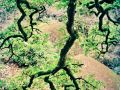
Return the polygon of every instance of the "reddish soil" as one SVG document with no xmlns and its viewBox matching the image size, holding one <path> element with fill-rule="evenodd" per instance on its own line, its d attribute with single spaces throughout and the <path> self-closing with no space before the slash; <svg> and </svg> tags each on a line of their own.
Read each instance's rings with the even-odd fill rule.
<svg viewBox="0 0 120 90">
<path fill-rule="evenodd" d="M 82 54 L 75 56 L 75 60 L 76 60 L 83 63 L 84 64 L 80 73 L 78 74 L 83 77 L 89 75 L 94 75 L 96 79 L 102 81 L 103 83 L 104 85 L 105 83 L 105 88 L 101 90 L 120 90 L 120 77 L 114 73 L 111 71 L 113 70 L 111 70 L 107 67 L 96 60 L 90 57 L 88 57 Z"/>
<path fill-rule="evenodd" d="M 79 48 L 79 44 L 77 42 L 72 48 L 71 52 L 69 53 L 73 53 L 75 56 L 74 55 L 75 60 L 82 62 L 84 65 L 80 73 L 78 73 L 79 75 L 85 77 L 83 76 L 89 75 L 91 74 L 95 76 L 96 79 L 101 81 L 105 84 L 105 88 L 102 90 L 120 90 L 120 77 L 115 74 L 108 68 L 102 64 L 100 63 L 96 60 L 90 57 L 85 56 L 81 54 L 82 50 L 83 49 Z M 55 20 L 54 21 L 50 21 L 50 23 L 46 24 L 47 23 L 39 24 L 38 25 L 38 29 L 39 27 L 41 31 L 47 33 L 51 34 L 50 35 L 50 39 L 52 43 L 53 41 L 53 43 L 58 39 L 60 39 L 58 38 L 63 36 L 59 33 L 61 32 L 58 32 L 59 30 L 63 25 L 64 24 L 59 22 Z M 1 70 L 3 71 L 1 72 L 0 73 L 2 73 L 0 77 L 1 80 L 3 74 L 4 79 L 6 77 L 11 77 L 22 72 L 21 71 L 16 65 L 7 65 L 6 64 L 5 69 Z M 10 23 L 9 21 L 8 23 Z M 8 25 L 7 23 L 6 25 Z"/>
<path fill-rule="evenodd" d="M 17 65 L 13 64 L 8 64 L 7 66 L 6 64 L 2 70 L 0 70 L 0 78 L 1 80 L 7 78 L 8 77 L 12 77 L 16 75 L 19 75 L 21 73 L 21 69 L 20 68 L 19 69 Z"/>
<path fill-rule="evenodd" d="M 82 62 L 84 65 L 82 69 L 79 74 L 79 75 L 84 77 L 85 76 L 90 75 L 94 75 L 96 79 L 102 81 L 104 83 L 105 87 L 105 88 L 101 90 L 120 90 L 120 77 L 114 73 L 107 67 L 96 60 L 90 57 L 88 57 L 82 54 L 82 49 L 80 47 L 78 42 L 75 42 L 75 43 L 71 49 L 69 53 L 73 55 L 74 55 L 75 59 L 76 60 Z M 62 25 L 56 21 L 53 21 L 49 23 L 50 24 L 44 26 L 43 24 L 42 30 L 43 28 L 44 32 L 50 33 L 51 42 L 52 41 L 53 41 L 60 38 L 61 37 L 62 37 L 58 31 Z"/>
</svg>

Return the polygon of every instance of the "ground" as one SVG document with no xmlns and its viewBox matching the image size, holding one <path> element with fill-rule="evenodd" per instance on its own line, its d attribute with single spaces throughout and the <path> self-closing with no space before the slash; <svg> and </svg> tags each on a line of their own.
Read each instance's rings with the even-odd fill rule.
<svg viewBox="0 0 120 90">
<path fill-rule="evenodd" d="M 101 81 L 105 84 L 105 88 L 101 90 L 120 90 L 120 76 L 117 75 L 111 70 L 107 67 L 96 60 L 88 56 L 86 56 L 82 54 L 82 50 L 79 45 L 77 41 L 74 46 L 72 48 L 69 53 L 73 53 L 71 54 L 74 55 L 74 60 L 76 60 L 83 63 L 84 64 L 82 68 L 78 74 L 78 75 L 83 77 L 88 75 L 89 74 L 94 75 L 96 79 Z M 40 29 L 43 33 L 47 33 L 50 34 L 50 38 L 49 38 L 52 43 L 56 43 L 56 42 L 59 38 L 63 37 L 63 36 L 59 30 L 61 28 L 65 25 L 64 24 L 56 20 L 52 20 L 47 23 L 38 23 L 38 26 L 36 27 L 40 28 Z M 20 73 L 21 73 L 21 69 L 20 68 L 19 69 L 17 65 L 13 64 L 4 65 L 2 64 L 4 67 L 2 67 L 2 71 L 0 71 L 0 79 L 5 79 L 5 78 L 14 76 Z M 2 28 L 8 26 L 9 24 L 13 19 L 14 18 L 10 18 L 10 20 L 6 21 L 8 22 L 1 25 Z M 91 19 L 90 20 L 91 22 Z"/>
</svg>

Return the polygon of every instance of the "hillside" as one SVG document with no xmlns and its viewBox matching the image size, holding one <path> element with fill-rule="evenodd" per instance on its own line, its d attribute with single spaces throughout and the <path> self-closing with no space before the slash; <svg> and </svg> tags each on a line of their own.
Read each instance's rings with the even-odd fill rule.
<svg viewBox="0 0 120 90">
<path fill-rule="evenodd" d="M 42 13 L 38 10 L 36 8 L 30 7 L 26 0 L 22 1 L 20 0 L 21 5 L 18 0 L 17 5 L 23 7 L 23 13 L 20 9 L 15 9 L 14 12 L 9 13 L 5 21 L 0 23 L 0 83 L 0 90 L 60 90 L 116 90 L 120 90 L 120 55 L 119 38 L 119 26 L 112 24 L 107 17 L 102 18 L 104 25 L 100 27 L 100 21 L 101 19 L 97 17 L 87 9 L 84 5 L 88 5 L 84 1 L 80 1 L 76 7 L 78 8 L 72 8 L 70 4 L 74 2 L 69 2 L 68 9 L 66 6 L 68 2 L 64 1 L 60 3 L 61 1 L 57 0 L 53 3 L 54 0 L 45 2 L 43 1 L 38 2 L 46 7 L 38 7 L 44 10 Z M 36 5 L 37 7 L 36 1 L 32 1 L 28 0 L 32 6 Z M 98 29 L 103 29 L 103 27 L 107 28 L 105 32 Z M 0 15 L 1 20 L 3 20 L 3 16 Z M 1 15 L 3 14 L 3 11 L 0 11 Z M 21 6 L 23 4 L 26 4 L 26 6 Z M 29 10 L 32 8 L 34 10 Z M 111 17 L 114 18 L 114 15 Z M 36 10 L 36 12 L 33 11 Z M 31 16 L 34 15 L 34 17 Z"/>
</svg>

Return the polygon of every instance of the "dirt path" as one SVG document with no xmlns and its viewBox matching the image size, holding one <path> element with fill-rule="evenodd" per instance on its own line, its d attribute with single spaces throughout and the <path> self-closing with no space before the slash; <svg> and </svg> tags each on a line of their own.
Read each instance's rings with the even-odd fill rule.
<svg viewBox="0 0 120 90">
<path fill-rule="evenodd" d="M 84 56 L 84 55 L 80 53 L 74 54 L 78 51 L 80 50 L 76 48 L 78 48 L 78 44 L 77 43 L 74 47 L 73 46 L 71 51 L 75 56 L 74 55 L 75 60 L 82 62 L 84 65 L 81 72 L 77 74 L 79 74 L 79 75 L 84 77 L 85 76 L 89 74 L 93 74 L 97 80 L 103 81 L 102 82 L 105 84 L 106 88 L 105 86 L 104 90 L 120 90 L 120 77 L 115 74 L 108 68 L 102 64 L 100 63 L 96 60 L 90 57 Z M 40 30 L 43 32 L 46 32 L 50 34 L 50 38 L 51 42 L 55 43 L 55 41 L 61 37 L 62 37 L 64 36 L 60 34 L 59 30 L 63 25 L 64 27 L 63 23 L 56 21 L 58 20 L 52 20 L 54 21 L 50 21 L 47 25 L 47 23 L 40 24 L 39 23 L 37 27 L 41 29 Z M 17 67 L 13 65 L 7 65 L 3 70 L 2 75 L 5 75 L 5 77 L 7 76 L 11 77 L 16 74 L 19 73 L 20 73 L 21 70 Z M 6 23 L 6 26 L 10 23 L 9 21 L 7 25 Z"/>
<path fill-rule="evenodd" d="M 101 81 L 105 84 L 105 88 L 102 90 L 120 90 L 120 77 L 114 73 L 107 67 L 96 60 L 90 57 L 88 57 L 82 54 L 82 49 L 80 49 L 80 46 L 79 48 L 78 43 L 75 43 L 75 44 L 70 51 L 70 53 L 74 54 L 75 61 L 76 60 L 82 62 L 84 65 L 81 72 L 77 74 L 79 74 L 79 75 L 84 77 L 85 76 L 90 75 L 94 75 L 96 79 Z M 51 41 L 54 40 L 59 39 L 57 38 L 61 37 L 60 33 L 58 31 L 62 25 L 62 23 L 58 23 L 57 21 L 52 21 L 47 25 L 43 24 L 43 26 L 42 30 L 45 30 L 43 31 L 52 34 L 50 35 Z M 39 26 L 42 27 L 42 25 Z"/>
<path fill-rule="evenodd" d="M 94 75 L 96 79 L 101 81 L 105 84 L 105 88 L 102 90 L 120 90 L 120 77 L 114 73 L 111 71 L 113 70 L 111 70 L 107 67 L 96 60 L 90 57 L 88 57 L 82 54 L 81 54 L 79 55 L 78 55 L 74 57 L 75 59 L 76 60 L 83 63 L 84 64 L 82 68 L 80 73 L 78 74 L 80 75 L 84 77 L 84 76 L 89 75 Z"/>
<path fill-rule="evenodd" d="M 20 74 L 22 70 L 20 68 L 19 69 L 17 65 L 13 64 L 6 64 L 8 65 L 3 65 L 3 67 L 4 68 L 0 69 L 0 80 L 3 80 L 9 77 L 14 77 L 15 75 L 19 75 Z M 2 65 L 1 63 L 0 65 Z"/>
</svg>

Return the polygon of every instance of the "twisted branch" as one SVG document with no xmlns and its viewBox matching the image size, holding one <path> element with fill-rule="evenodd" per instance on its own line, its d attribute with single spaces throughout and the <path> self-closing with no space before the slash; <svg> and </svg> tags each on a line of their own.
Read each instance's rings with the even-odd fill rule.
<svg viewBox="0 0 120 90">
<path fill-rule="evenodd" d="M 46 7 L 42 6 L 41 5 L 40 10 L 34 7 L 33 7 L 28 4 L 30 3 L 25 0 L 16 0 L 16 3 L 18 8 L 22 15 L 21 16 L 17 22 L 19 31 L 20 31 L 22 35 L 13 35 L 9 36 L 4 39 L 2 37 L 3 40 L 1 44 L 0 45 L 0 50 L 2 48 L 6 41 L 8 41 L 12 38 L 21 38 L 25 41 L 27 41 L 29 37 L 30 38 L 32 36 L 33 30 L 34 29 L 36 29 L 32 26 L 36 24 L 34 23 L 33 22 L 33 15 L 39 12 L 40 11 L 41 11 L 41 14 L 43 10 L 44 12 L 45 8 Z M 24 10 L 21 5 L 24 4 L 25 4 L 27 8 L 31 10 L 31 9 L 34 10 L 29 16 L 30 20 L 31 31 L 32 29 L 30 36 L 28 37 L 27 38 L 27 33 L 24 32 L 26 31 L 24 31 L 22 26 L 21 23 L 25 18 L 26 16 L 26 14 Z M 14 54 L 15 55 L 13 52 L 13 50 L 12 46 L 11 48 L 12 44 L 9 44 L 9 47 L 8 47 L 12 54 L 9 58 L 10 60 Z"/>
<path fill-rule="evenodd" d="M 103 32 L 107 32 L 106 36 L 105 37 L 105 41 L 102 42 L 101 45 L 102 50 L 100 52 L 102 53 L 100 54 L 105 54 L 107 51 L 108 53 L 108 51 L 110 44 L 109 43 L 113 44 L 114 45 L 117 43 L 115 42 L 116 43 L 112 42 L 114 43 L 110 42 L 109 41 L 109 36 L 111 32 L 110 32 L 109 28 L 107 29 L 103 28 L 103 19 L 106 15 L 108 19 L 108 20 L 115 24 L 119 24 L 120 22 L 118 21 L 116 21 L 112 20 L 109 14 L 109 11 L 115 8 L 111 7 L 109 7 L 105 9 L 102 9 L 104 8 L 100 5 L 104 3 L 110 4 L 114 4 L 112 3 L 116 0 L 104 0 L 98 1 L 100 0 L 94 0 L 94 2 L 92 2 L 92 6 L 91 4 L 90 6 L 91 2 L 87 4 L 88 9 L 96 8 L 98 12 L 99 13 L 94 13 L 98 16 L 100 13 L 99 20 L 99 30 Z M 105 50 L 105 52 L 103 49 L 105 48 L 102 46 L 106 45 Z"/>
<path fill-rule="evenodd" d="M 27 87 L 26 85 L 26 88 L 31 86 L 34 79 L 35 78 L 45 75 L 52 75 L 56 74 L 58 71 L 62 69 L 66 71 L 67 74 L 73 82 L 74 86 L 76 89 L 77 90 L 79 90 L 80 89 L 78 84 L 75 78 L 71 72 L 71 71 L 68 67 L 67 69 L 66 62 L 66 56 L 68 52 L 74 43 L 77 38 L 77 33 L 78 32 L 74 31 L 73 27 L 74 23 L 74 18 L 76 6 L 76 0 L 70 0 L 68 6 L 67 12 L 68 16 L 68 22 L 66 24 L 67 28 L 66 26 L 68 32 L 70 35 L 70 36 L 66 42 L 66 43 L 62 49 L 61 48 L 60 58 L 57 65 L 53 70 L 49 70 L 45 72 L 43 71 L 41 71 L 31 76 L 33 77 L 30 77 L 30 81 L 28 85 Z M 49 83 L 51 90 L 56 90 L 53 84 L 49 79 L 49 76 L 47 77 L 45 77 L 45 82 Z"/>
<path fill-rule="evenodd" d="M 67 54 L 74 43 L 78 36 L 76 30 L 75 32 L 73 25 L 74 27 L 74 20 L 76 5 L 76 1 L 78 0 L 69 0 L 67 11 L 68 20 L 66 24 L 67 28 L 66 26 L 67 31 L 69 34 L 70 35 L 63 48 L 61 49 L 60 56 L 57 66 L 52 70 L 45 71 L 41 71 L 35 74 L 30 76 L 29 83 L 26 85 L 24 85 L 22 86 L 23 90 L 27 90 L 25 89 L 30 88 L 33 83 L 33 80 L 38 77 L 46 75 L 48 75 L 48 76 L 44 78 L 44 81 L 48 83 L 50 87 L 51 90 L 56 90 L 54 85 L 52 81 L 49 80 L 50 75 L 52 75 L 56 74 L 59 70 L 63 69 L 62 70 L 66 71 L 66 73 L 70 78 L 73 83 L 73 84 L 75 88 L 75 90 L 80 90 L 79 86 L 76 80 L 76 79 L 69 68 L 67 67 L 66 62 L 66 58 Z M 21 5 L 21 4 L 25 4 L 28 9 L 31 9 L 36 10 L 29 15 L 30 19 L 30 25 L 33 32 L 34 27 L 33 29 L 33 25 L 37 24 L 35 23 L 33 23 L 33 15 L 39 11 L 37 8 L 31 7 L 27 1 L 25 0 L 16 0 L 17 6 L 22 15 L 19 19 L 17 23 L 18 24 L 18 28 L 22 35 L 16 35 L 10 36 L 3 40 L 3 44 L 2 42 L 1 47 L 3 46 L 5 42 L 9 40 L 11 38 L 15 38 L 19 37 L 23 39 L 24 41 L 28 41 L 28 39 L 29 37 L 28 37 L 26 32 L 24 31 L 22 26 L 21 23 L 24 19 L 26 16 L 26 14 L 24 10 Z M 40 10 L 42 14 L 42 10 L 43 11 L 46 9 L 43 7 L 41 7 L 41 10 Z M 31 31 L 30 38 L 32 36 L 32 32 Z"/>
<path fill-rule="evenodd" d="M 51 90 L 56 90 L 56 89 L 52 81 L 49 80 L 49 76 L 48 76 L 46 77 L 45 77 L 44 81 L 48 83 L 50 87 Z"/>
</svg>

